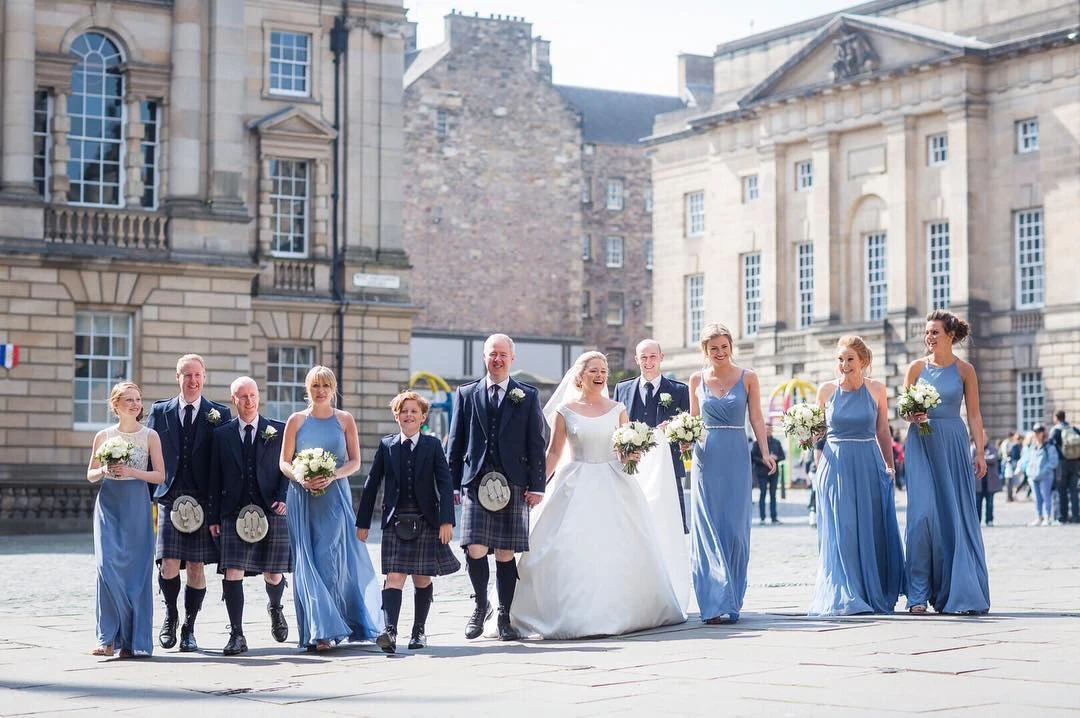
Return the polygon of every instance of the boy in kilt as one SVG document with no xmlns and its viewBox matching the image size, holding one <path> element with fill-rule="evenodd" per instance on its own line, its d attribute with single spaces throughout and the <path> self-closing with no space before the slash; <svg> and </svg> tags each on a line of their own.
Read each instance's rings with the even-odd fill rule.
<svg viewBox="0 0 1080 718">
<path fill-rule="evenodd" d="M 383 485 L 381 567 L 386 579 L 382 593 L 385 629 L 375 640 L 385 653 L 396 653 L 397 629 L 405 580 L 411 574 L 414 588 L 414 619 L 408 649 L 415 650 L 426 647 L 425 625 L 433 598 L 432 577 L 453 574 L 461 565 L 450 548 L 454 523 L 453 487 L 447 462 L 439 439 L 419 433 L 430 408 L 429 401 L 415 392 L 405 391 L 395 397 L 389 405 L 401 431 L 381 439 L 365 483 L 356 517 L 357 537 L 366 543 L 379 488 Z"/>
<path fill-rule="evenodd" d="M 280 471 L 279 461 L 284 424 L 259 415 L 260 398 L 256 381 L 244 375 L 233 381 L 230 392 L 238 417 L 214 430 L 210 482 L 210 534 L 219 539 L 220 551 L 218 572 L 224 574 L 223 592 L 230 623 L 230 637 L 223 651 L 224 655 L 235 655 L 249 650 L 242 628 L 244 603 L 243 577 L 263 574 L 273 637 L 278 643 L 288 639 L 288 625 L 283 613 L 282 596 L 287 584 L 282 574 L 293 571 L 286 513 L 286 496 L 290 480 Z"/>
<path fill-rule="evenodd" d="M 181 627 L 180 652 L 190 652 L 198 649 L 193 629 L 206 592 L 205 564 L 218 562 L 218 548 L 208 529 L 209 469 L 213 428 L 231 420 L 230 409 L 201 396 L 206 377 L 205 362 L 199 355 L 189 354 L 178 358 L 176 372 L 180 394 L 172 399 L 155 402 L 145 425 L 160 434 L 166 480 L 155 490 L 154 499 L 159 504 L 156 556 L 160 569 L 158 580 L 167 614 L 158 637 L 162 648 L 172 648 L 177 642 L 178 609 L 177 604 L 181 585 L 180 570 L 186 568 L 185 621 Z M 196 505 L 185 501 L 173 506 L 180 497 L 190 497 Z"/>
<path fill-rule="evenodd" d="M 518 577 L 514 553 L 528 551 L 529 509 L 542 501 L 545 488 L 545 458 L 544 423 L 537 389 L 515 381 L 509 375 L 514 358 L 514 340 L 503 334 L 493 334 L 484 343 L 485 378 L 458 387 L 454 395 L 448 446 L 449 463 L 455 490 L 455 500 L 462 503 L 461 544 L 465 549 L 468 572 L 474 589 L 475 607 L 466 627 L 466 639 L 473 639 L 482 634 L 485 619 L 492 614 L 488 594 L 489 569 L 488 554 L 495 553 L 497 591 L 499 600 L 498 633 L 500 640 L 515 640 L 520 637 L 510 623 L 510 611 Z"/>
</svg>

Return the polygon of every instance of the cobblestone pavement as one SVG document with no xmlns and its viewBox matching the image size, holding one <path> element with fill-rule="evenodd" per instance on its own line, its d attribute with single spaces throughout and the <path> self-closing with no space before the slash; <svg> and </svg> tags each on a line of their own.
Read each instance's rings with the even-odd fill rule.
<svg viewBox="0 0 1080 718">
<path fill-rule="evenodd" d="M 385 657 L 369 644 L 357 644 L 317 657 L 271 639 L 258 577 L 247 581 L 246 632 L 252 651 L 238 658 L 224 658 L 219 651 L 227 640 L 225 611 L 215 577 L 197 631 L 202 651 L 194 655 L 158 650 L 150 661 L 102 660 L 86 655 L 93 644 L 94 570 L 90 535 L 0 538 L 0 715 L 122 715 L 129 714 L 229 716 L 388 715 L 610 715 L 650 711 L 670 715 L 867 716 L 929 713 L 935 716 L 1080 716 L 1080 525 L 1031 528 L 1025 525 L 1035 512 L 1029 502 L 1007 504 L 999 494 L 997 527 L 985 529 L 993 603 L 992 613 L 986 617 L 892 616 L 823 620 L 804 617 L 816 573 L 815 532 L 807 526 L 806 492 L 790 491 L 781 505 L 781 525 L 754 525 L 749 586 L 743 620 L 734 627 L 704 627 L 694 613 L 685 625 L 617 638 L 570 642 L 464 640 L 463 625 L 470 608 L 468 583 L 463 573 L 437 581 L 427 651 Z M 402 625 L 411 626 L 410 589 L 406 589 Z M 377 564 L 378 545 L 369 545 Z M 901 523 L 904 496 L 898 495 Z M 286 614 L 293 620 L 291 597 Z"/>
</svg>

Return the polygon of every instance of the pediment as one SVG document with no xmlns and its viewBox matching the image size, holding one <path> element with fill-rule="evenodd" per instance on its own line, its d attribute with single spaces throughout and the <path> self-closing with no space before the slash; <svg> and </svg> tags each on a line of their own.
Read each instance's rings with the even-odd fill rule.
<svg viewBox="0 0 1080 718">
<path fill-rule="evenodd" d="M 295 106 L 291 106 L 249 122 L 248 127 L 264 137 L 291 138 L 299 140 L 330 143 L 335 137 L 337 133 L 333 126 Z"/>
<path fill-rule="evenodd" d="M 829 22 L 804 46 L 775 71 L 741 98 L 738 104 L 742 107 L 770 100 L 781 100 L 879 76 L 962 56 L 982 53 L 989 45 L 980 41 L 910 23 L 885 18 L 840 14 Z"/>
</svg>

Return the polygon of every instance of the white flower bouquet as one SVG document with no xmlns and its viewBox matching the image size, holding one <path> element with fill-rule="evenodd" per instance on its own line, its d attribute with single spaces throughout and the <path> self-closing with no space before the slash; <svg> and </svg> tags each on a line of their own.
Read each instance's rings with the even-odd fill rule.
<svg viewBox="0 0 1080 718">
<path fill-rule="evenodd" d="M 804 403 L 792 405 L 784 414 L 782 418 L 783 429 L 787 437 L 798 441 L 802 449 L 809 449 L 812 445 L 815 436 L 823 433 L 826 429 L 825 413 L 821 408 L 815 405 Z"/>
<path fill-rule="evenodd" d="M 628 475 L 636 474 L 638 469 L 637 461 L 629 457 L 630 454 L 647 452 L 658 445 L 653 433 L 653 429 L 643 422 L 630 422 L 619 427 L 613 434 L 613 447 L 618 454 Z"/>
<path fill-rule="evenodd" d="M 665 429 L 665 435 L 669 443 L 676 444 L 694 443 L 703 439 L 705 434 L 704 423 L 700 416 L 694 416 L 686 412 L 681 412 L 670 420 Z M 683 462 L 692 460 L 693 454 L 692 449 L 680 451 L 680 457 Z"/>
<path fill-rule="evenodd" d="M 95 452 L 94 457 L 101 465 L 112 465 L 126 463 L 132 456 L 135 450 L 133 443 L 120 437 L 114 437 L 105 441 Z"/>
<path fill-rule="evenodd" d="M 320 478 L 333 478 L 337 467 L 337 457 L 321 448 L 312 448 L 297 452 L 292 463 L 292 471 L 295 479 L 303 485 L 314 496 L 320 496 L 326 493 L 326 488 L 314 490 L 307 486 L 308 482 Z"/>
<path fill-rule="evenodd" d="M 924 381 L 920 381 L 915 384 L 898 390 L 897 407 L 898 413 L 902 418 L 916 414 L 926 413 L 943 403 L 940 395 L 934 386 Z M 931 435 L 932 431 L 929 421 L 918 423 L 918 431 L 921 436 Z"/>
</svg>

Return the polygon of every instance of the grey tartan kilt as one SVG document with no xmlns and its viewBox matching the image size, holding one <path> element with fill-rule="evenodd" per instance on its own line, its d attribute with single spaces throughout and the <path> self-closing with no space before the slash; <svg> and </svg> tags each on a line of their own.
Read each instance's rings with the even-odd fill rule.
<svg viewBox="0 0 1080 718">
<path fill-rule="evenodd" d="M 292 563 L 287 518 L 265 510 L 269 528 L 267 534 L 260 542 L 248 543 L 240 538 L 235 529 L 236 515 L 222 521 L 220 539 L 221 558 L 218 563 L 218 573 L 223 575 L 226 569 L 243 569 L 246 575 L 255 575 L 263 573 L 292 573 Z"/>
<path fill-rule="evenodd" d="M 171 504 L 159 504 L 157 528 L 156 551 L 156 559 L 159 563 L 163 559 L 180 559 L 182 568 L 188 562 L 215 564 L 219 559 L 218 544 L 210 534 L 207 522 L 195 532 L 188 534 L 177 531 L 169 518 Z"/>
<path fill-rule="evenodd" d="M 460 546 L 464 547 L 473 544 L 489 547 L 489 554 L 491 549 L 511 550 L 517 553 L 529 551 L 529 507 L 524 498 L 525 487 L 510 484 L 511 496 L 509 504 L 501 511 L 491 512 L 484 508 L 477 498 L 475 485 L 466 486 L 462 493 L 461 536 Z"/>
<path fill-rule="evenodd" d="M 381 569 L 384 574 L 395 573 L 429 576 L 442 576 L 456 573 L 462 567 L 449 545 L 440 543 L 437 529 L 433 527 L 425 520 L 421 520 L 419 536 L 415 540 L 405 541 L 398 538 L 392 524 L 383 530 L 381 548 Z"/>
</svg>

